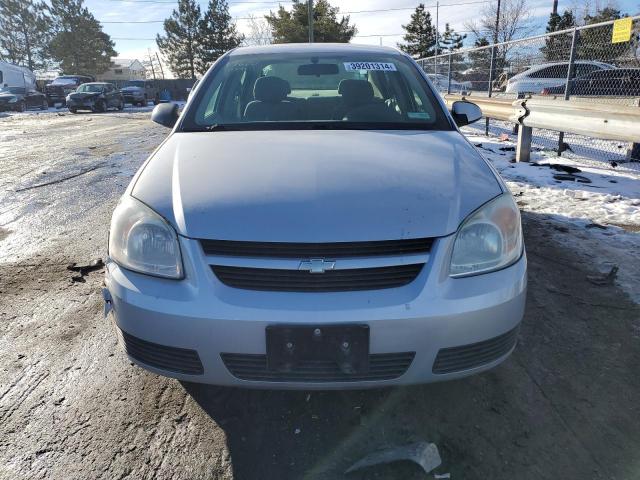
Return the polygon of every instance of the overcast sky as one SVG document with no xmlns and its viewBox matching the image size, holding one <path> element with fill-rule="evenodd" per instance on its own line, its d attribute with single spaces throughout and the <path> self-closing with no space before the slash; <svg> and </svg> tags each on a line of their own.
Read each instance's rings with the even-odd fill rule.
<svg viewBox="0 0 640 480">
<path fill-rule="evenodd" d="M 115 41 L 117 51 L 121 57 L 143 59 L 149 49 L 156 50 L 155 35 L 162 31 L 162 20 L 169 16 L 177 4 L 177 1 L 165 0 L 86 0 L 86 5 L 103 24 L 104 29 Z M 330 0 L 331 4 L 340 8 L 341 13 L 369 10 L 393 10 L 383 12 L 349 13 L 351 20 L 358 28 L 358 34 L 353 43 L 380 44 L 394 46 L 402 39 L 402 25 L 407 23 L 413 10 L 421 2 L 409 0 Z M 458 32 L 466 30 L 465 23 L 478 17 L 485 5 L 497 0 L 464 0 L 440 0 L 439 18 L 440 30 L 444 30 L 444 24 L 448 21 Z M 248 34 L 247 20 L 242 18 L 252 14 L 259 17 L 277 9 L 279 4 L 288 7 L 292 3 L 270 0 L 229 0 L 230 13 L 235 18 L 239 30 L 243 33 Z M 554 0 L 527 0 L 532 17 L 533 24 L 537 26 L 537 33 L 543 32 Z M 616 0 L 615 3 L 624 13 L 635 14 L 640 10 L 640 0 Z M 559 0 L 559 10 L 570 9 L 574 11 L 583 8 L 588 0 Z M 435 0 L 423 0 L 435 20 Z M 158 21 L 158 23 L 135 24 L 127 23 L 107 23 L 105 22 Z M 199 0 L 202 10 L 206 8 L 207 0 Z M 599 0 L 589 0 L 590 5 L 596 5 Z M 466 2 L 466 5 L 454 5 Z M 608 0 L 600 0 L 601 4 Z M 474 41 L 469 37 L 468 42 Z"/>
</svg>

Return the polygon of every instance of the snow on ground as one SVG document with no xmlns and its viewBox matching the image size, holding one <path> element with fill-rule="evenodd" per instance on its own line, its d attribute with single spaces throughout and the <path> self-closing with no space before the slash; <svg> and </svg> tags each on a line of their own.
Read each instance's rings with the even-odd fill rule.
<svg viewBox="0 0 640 480">
<path fill-rule="evenodd" d="M 483 156 L 488 159 L 505 180 L 522 210 L 546 217 L 553 229 L 554 238 L 582 254 L 587 261 L 606 274 L 614 265 L 618 267 L 617 282 L 635 301 L 640 303 L 640 210 L 640 170 L 623 164 L 614 169 L 608 162 L 567 153 L 562 157 L 557 157 L 555 152 L 539 150 L 532 152 L 530 163 L 515 163 L 515 143 L 512 138 L 479 135 L 476 129 L 466 128 L 462 130 Z"/>
</svg>

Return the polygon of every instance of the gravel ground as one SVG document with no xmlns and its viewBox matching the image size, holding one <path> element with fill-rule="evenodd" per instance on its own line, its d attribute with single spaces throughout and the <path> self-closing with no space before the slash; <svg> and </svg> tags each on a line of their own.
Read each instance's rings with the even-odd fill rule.
<svg viewBox="0 0 640 480">
<path fill-rule="evenodd" d="M 517 349 L 507 362 L 490 372 L 459 381 L 400 389 L 340 392 L 281 392 L 226 390 L 185 384 L 155 376 L 131 365 L 120 351 L 111 323 L 103 318 L 101 297 L 102 271 L 93 272 L 74 282 L 67 265 L 104 257 L 109 215 L 136 168 L 168 132 L 148 121 L 148 111 L 95 115 L 5 115 L 0 121 L 0 418 L 0 479 L 319 479 L 341 479 L 350 464 L 378 448 L 422 440 L 437 443 L 444 463 L 436 472 L 451 474 L 451 479 L 637 479 L 640 441 L 640 376 L 640 308 L 614 285 L 595 286 L 587 277 L 598 274 L 587 259 L 564 245 L 557 236 L 590 235 L 573 226 L 561 227 L 544 215 L 523 214 L 530 268 L 528 305 Z M 351 478 L 427 478 L 408 466 L 396 465 Z"/>
</svg>

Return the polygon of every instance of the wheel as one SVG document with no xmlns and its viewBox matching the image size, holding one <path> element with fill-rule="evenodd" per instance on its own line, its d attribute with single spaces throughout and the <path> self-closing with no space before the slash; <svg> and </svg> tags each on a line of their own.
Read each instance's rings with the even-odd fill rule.
<svg viewBox="0 0 640 480">
<path fill-rule="evenodd" d="M 145 93 L 143 104 L 144 105 L 141 105 L 146 107 L 148 104 L 148 99 L 146 94 Z"/>
<path fill-rule="evenodd" d="M 120 112 L 121 111 L 124 109 L 124 102 L 125 101 L 121 100 L 117 108 Z"/>
<path fill-rule="evenodd" d="M 55 102 L 48 100 L 47 101 L 48 107 L 53 107 L 55 106 Z"/>
<path fill-rule="evenodd" d="M 154 102 L 153 100 L 154 105 L 158 105 L 160 102 L 159 96 L 157 93 L 154 98 Z"/>
<path fill-rule="evenodd" d="M 107 108 L 105 103 L 104 100 L 100 100 L 96 102 L 94 106 L 94 111 L 100 113 L 106 112 L 106 110 Z"/>
<path fill-rule="evenodd" d="M 48 103 L 46 99 L 43 99 L 42 104 L 41 103 L 40 109 L 44 111 L 48 109 Z"/>
<path fill-rule="evenodd" d="M 70 107 L 69 110 L 71 113 L 75 114 L 77 113 L 77 109 L 72 107 Z"/>
<path fill-rule="evenodd" d="M 21 112 L 25 112 L 26 110 L 26 105 L 24 101 L 20 101 L 16 106 L 16 111 Z"/>
</svg>

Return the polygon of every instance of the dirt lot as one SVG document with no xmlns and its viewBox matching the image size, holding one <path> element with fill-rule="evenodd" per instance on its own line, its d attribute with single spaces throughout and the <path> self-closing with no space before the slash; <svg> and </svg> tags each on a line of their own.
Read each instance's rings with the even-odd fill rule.
<svg viewBox="0 0 640 480">
<path fill-rule="evenodd" d="M 0 118 L 0 432 L 0 479 L 340 479 L 351 464 L 377 448 L 421 440 L 437 443 L 444 463 L 436 472 L 451 474 L 451 479 L 636 479 L 640 473 L 640 308 L 614 285 L 597 286 L 586 278 L 595 273 L 588 259 L 560 245 L 557 235 L 585 235 L 540 215 L 523 214 L 530 267 L 528 305 L 517 349 L 508 361 L 489 373 L 458 381 L 403 389 L 323 393 L 220 390 L 181 384 L 132 367 L 121 353 L 110 323 L 103 319 L 101 295 L 102 271 L 93 272 L 74 282 L 67 265 L 104 256 L 109 214 L 136 168 L 167 132 L 148 121 L 148 111 L 99 115 L 16 115 Z M 405 465 L 367 472 L 366 478 L 426 478 Z"/>
</svg>

